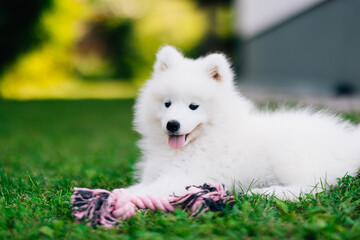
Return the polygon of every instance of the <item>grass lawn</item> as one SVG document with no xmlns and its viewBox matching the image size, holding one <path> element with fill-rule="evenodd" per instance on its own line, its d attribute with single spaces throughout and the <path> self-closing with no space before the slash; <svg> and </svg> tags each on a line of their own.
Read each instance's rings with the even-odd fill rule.
<svg viewBox="0 0 360 240">
<path fill-rule="evenodd" d="M 360 239 L 360 178 L 344 177 L 340 182 L 340 187 L 329 190 L 314 197 L 309 196 L 297 202 L 289 202 L 272 199 L 266 199 L 260 196 L 238 197 L 234 209 L 221 213 L 208 213 L 195 219 L 180 211 L 174 213 L 140 212 L 133 219 L 121 223 L 118 229 L 96 229 L 80 224 L 76 224 L 71 214 L 70 198 L 73 186 L 112 189 L 126 186 L 133 183 L 131 172 L 134 163 L 140 155 L 135 143 L 139 137 L 132 129 L 131 125 L 133 100 L 89 101 L 36 101 L 22 102 L 0 101 L 0 239 L 131 239 L 231 239 L 248 238 L 271 239 L 275 238 L 340 239 Z M 360 113 L 347 114 L 346 118 L 356 122 L 360 122 Z"/>
</svg>

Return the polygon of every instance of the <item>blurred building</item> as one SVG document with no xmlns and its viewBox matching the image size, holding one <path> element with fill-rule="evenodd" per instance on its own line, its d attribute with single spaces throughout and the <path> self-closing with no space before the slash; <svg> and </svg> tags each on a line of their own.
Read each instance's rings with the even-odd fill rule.
<svg viewBox="0 0 360 240">
<path fill-rule="evenodd" d="M 354 0 L 237 0 L 237 30 L 241 38 L 241 46 L 239 54 L 240 84 L 246 87 L 262 88 L 268 90 L 302 94 L 333 95 L 360 95 L 360 0 Z"/>
</svg>

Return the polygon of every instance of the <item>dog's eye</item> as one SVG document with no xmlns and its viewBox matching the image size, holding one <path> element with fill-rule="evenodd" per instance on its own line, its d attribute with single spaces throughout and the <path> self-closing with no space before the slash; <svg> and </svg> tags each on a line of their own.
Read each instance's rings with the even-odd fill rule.
<svg viewBox="0 0 360 240">
<path fill-rule="evenodd" d="M 191 110 L 195 110 L 200 106 L 195 104 L 194 104 L 190 104 L 189 107 Z"/>
<path fill-rule="evenodd" d="M 169 102 L 165 102 L 165 107 L 168 108 L 171 106 L 171 101 L 167 101 Z"/>
</svg>

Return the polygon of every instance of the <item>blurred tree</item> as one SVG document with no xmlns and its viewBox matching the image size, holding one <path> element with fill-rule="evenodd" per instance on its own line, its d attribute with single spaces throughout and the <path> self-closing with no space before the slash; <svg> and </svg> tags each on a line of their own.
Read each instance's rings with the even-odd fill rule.
<svg viewBox="0 0 360 240">
<path fill-rule="evenodd" d="M 43 0 L 49 3 L 50 11 L 38 11 L 38 23 L 33 22 L 33 30 L 23 34 L 18 34 L 17 29 L 22 29 L 17 24 L 24 20 L 16 22 L 18 14 L 22 14 L 30 9 L 27 4 L 44 3 L 39 0 L 29 0 L 23 4 L 15 4 L 21 0 L 9 0 L 5 3 L 0 0 L 0 11 L 1 41 L 11 46 L 12 38 L 6 38 L 8 29 L 19 35 L 19 40 L 26 42 L 22 47 L 21 42 L 16 44 L 26 50 L 27 39 L 35 44 L 46 37 L 46 42 L 20 56 L 25 50 L 18 52 L 17 57 L 13 57 L 12 63 L 1 76 L 0 85 L 0 94 L 5 98 L 19 99 L 48 98 L 69 96 L 74 97 L 94 96 L 94 91 L 98 92 L 99 86 L 111 85 L 111 92 L 125 92 L 125 96 L 130 96 L 126 91 L 141 85 L 150 75 L 155 58 L 155 54 L 161 45 L 168 44 L 173 45 L 182 50 L 186 55 L 199 44 L 209 27 L 206 18 L 206 13 L 197 7 L 197 3 L 192 0 L 55 0 Z M 225 23 L 229 16 L 221 9 L 219 18 L 220 23 L 215 31 L 222 36 L 226 36 L 229 29 Z M 101 97 L 109 97 L 108 91 L 101 91 Z M 12 11 L 5 10 L 4 3 L 13 7 Z M 5 21 L 10 15 L 13 22 L 4 25 Z M 100 80 L 102 81 L 83 81 L 88 79 Z M 18 13 L 17 6 L 22 6 Z M 112 80 L 123 80 L 116 82 Z"/>
<path fill-rule="evenodd" d="M 206 13 L 208 26 L 207 31 L 204 36 L 202 41 L 198 45 L 191 53 L 191 55 L 203 55 L 209 52 L 215 52 L 220 51 L 225 53 L 233 59 L 234 59 L 236 40 L 232 23 L 234 23 L 233 14 L 232 8 L 234 0 L 196 0 L 200 9 Z"/>
<path fill-rule="evenodd" d="M 115 78 L 132 79 L 136 75 L 136 71 L 138 71 L 138 66 L 144 65 L 144 61 L 136 46 L 133 41 L 134 37 L 134 24 L 132 20 L 127 20 L 115 25 L 110 25 L 108 28 L 108 35 L 107 44 L 113 48 L 109 49 L 107 53 L 113 65 L 116 70 L 114 76 Z"/>
<path fill-rule="evenodd" d="M 2 0 L 0 3 L 0 49 L 1 54 L 0 57 L 0 76 L 4 71 L 5 67 L 12 63 L 22 54 L 35 47 L 46 38 L 45 31 L 42 31 L 39 22 L 42 13 L 52 5 L 52 0 Z"/>
<path fill-rule="evenodd" d="M 205 20 L 205 14 L 198 10 L 194 1 L 190 0 L 154 0 L 150 1 L 146 0 L 109 0 L 96 2 L 92 5 L 94 15 L 84 26 L 85 33 L 77 42 L 75 46 L 76 52 L 75 71 L 81 78 L 101 80 L 119 80 L 141 84 L 150 74 L 155 56 L 155 53 L 161 45 L 168 44 L 176 46 L 187 54 L 201 39 L 207 28 Z"/>
<path fill-rule="evenodd" d="M 87 23 L 87 33 L 76 43 L 76 50 L 80 58 L 79 61 L 83 62 L 96 59 L 99 61 L 107 59 L 107 66 L 103 65 L 98 69 L 93 65 L 90 67 L 78 63 L 76 70 L 80 77 L 86 79 L 106 80 L 109 79 L 119 79 L 131 81 L 134 76 L 136 71 L 138 71 L 137 66 L 142 65 L 142 59 L 133 40 L 134 38 L 134 24 L 132 19 L 113 18 L 101 18 L 101 20 L 93 21 Z"/>
<path fill-rule="evenodd" d="M 72 47 L 77 39 L 84 34 L 79 22 L 89 18 L 89 11 L 84 1 L 76 0 L 51 0 L 50 7 L 52 9 L 44 10 L 39 16 L 39 20 L 35 25 L 33 34 L 37 34 L 41 35 L 41 44 L 37 44 L 37 47 L 33 46 L 30 51 L 22 52 L 14 60 L 11 65 L 7 66 L 1 77 L 0 86 L 0 94 L 5 98 L 14 98 L 29 99 L 38 96 L 60 96 L 65 89 L 71 89 L 71 83 L 73 79 Z"/>
</svg>

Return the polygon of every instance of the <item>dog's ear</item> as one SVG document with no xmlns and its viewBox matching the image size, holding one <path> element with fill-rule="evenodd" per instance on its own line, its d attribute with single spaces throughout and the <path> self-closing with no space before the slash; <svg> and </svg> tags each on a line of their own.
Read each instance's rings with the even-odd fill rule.
<svg viewBox="0 0 360 240">
<path fill-rule="evenodd" d="M 206 57 L 205 56 L 206 71 L 210 78 L 218 82 L 229 81 L 231 81 L 233 77 L 233 73 L 229 62 L 225 56 L 225 55 L 217 53 L 213 54 L 211 54 Z"/>
<path fill-rule="evenodd" d="M 171 68 L 172 65 L 178 61 L 178 60 L 183 58 L 183 56 L 176 48 L 172 46 L 167 45 L 160 48 L 156 55 L 156 60 L 154 66 L 154 71 L 157 72 L 161 72 L 165 71 L 170 68 Z"/>
</svg>

